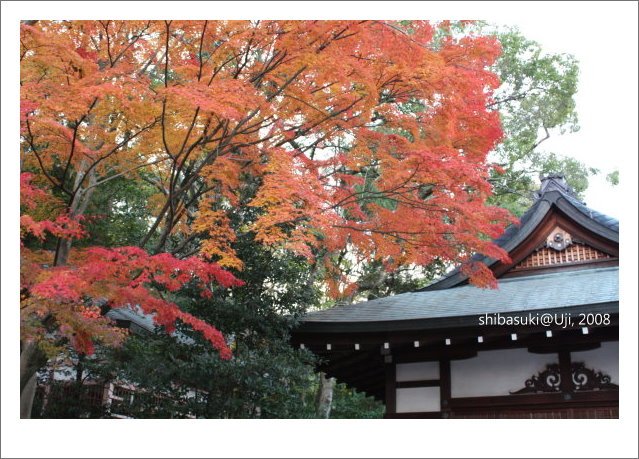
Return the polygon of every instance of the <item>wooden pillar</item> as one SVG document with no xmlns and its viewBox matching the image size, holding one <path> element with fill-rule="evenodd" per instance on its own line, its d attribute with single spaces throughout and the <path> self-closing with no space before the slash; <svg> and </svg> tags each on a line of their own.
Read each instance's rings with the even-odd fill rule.
<svg viewBox="0 0 639 459">
<path fill-rule="evenodd" d="M 572 376 L 571 359 L 570 351 L 563 350 L 558 353 L 560 374 L 561 379 L 560 383 L 560 387 L 561 391 L 564 395 L 564 399 L 569 400 L 572 398 L 573 386 Z"/>
<path fill-rule="evenodd" d="M 396 366 L 390 353 L 385 355 L 384 356 L 385 378 L 385 414 L 387 415 L 396 413 L 396 392 L 397 388 L 396 379 Z"/>
<path fill-rule="evenodd" d="M 450 360 L 440 360 L 439 365 L 439 371 L 440 399 L 440 410 L 443 417 L 447 418 L 450 414 L 450 409 L 449 402 L 451 398 L 451 379 Z"/>
</svg>

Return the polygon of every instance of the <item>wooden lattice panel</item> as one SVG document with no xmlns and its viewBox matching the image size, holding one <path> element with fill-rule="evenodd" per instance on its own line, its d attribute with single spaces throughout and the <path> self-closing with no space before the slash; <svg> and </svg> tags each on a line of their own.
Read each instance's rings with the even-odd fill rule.
<svg viewBox="0 0 639 459">
<path fill-rule="evenodd" d="M 605 253 L 587 245 L 579 243 L 575 243 L 561 251 L 557 251 L 547 247 L 540 249 L 526 258 L 516 265 L 514 269 L 525 269 L 541 267 L 596 260 L 611 258 L 611 256 Z"/>
</svg>

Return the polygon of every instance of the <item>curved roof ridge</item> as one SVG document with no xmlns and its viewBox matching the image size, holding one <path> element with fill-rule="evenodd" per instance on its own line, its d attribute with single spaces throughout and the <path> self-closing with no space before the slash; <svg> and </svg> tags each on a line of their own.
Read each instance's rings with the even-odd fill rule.
<svg viewBox="0 0 639 459">
<path fill-rule="evenodd" d="M 618 220 L 602 213 L 589 208 L 574 195 L 569 187 L 558 184 L 553 180 L 556 176 L 550 176 L 551 182 L 543 184 L 540 192 L 536 194 L 536 199 L 533 205 L 521 216 L 519 224 L 512 224 L 507 227 L 502 235 L 492 241 L 509 252 L 518 245 L 535 229 L 538 224 L 554 205 L 594 232 L 608 239 L 618 242 L 619 224 Z M 461 273 L 458 267 L 445 276 L 416 291 L 438 290 L 452 287 L 467 280 L 467 276 Z M 487 266 L 492 266 L 497 260 L 477 253 L 471 260 L 484 262 Z"/>
<path fill-rule="evenodd" d="M 619 221 L 615 218 L 602 213 L 591 208 L 587 207 L 586 203 L 580 201 L 574 197 L 569 195 L 565 195 L 566 199 L 583 213 L 590 218 L 596 221 L 606 227 L 614 231 L 619 231 Z"/>
</svg>

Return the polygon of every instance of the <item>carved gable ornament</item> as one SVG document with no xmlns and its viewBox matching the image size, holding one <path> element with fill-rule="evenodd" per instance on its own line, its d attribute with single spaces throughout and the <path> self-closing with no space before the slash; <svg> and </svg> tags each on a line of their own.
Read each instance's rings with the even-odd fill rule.
<svg viewBox="0 0 639 459">
<path fill-rule="evenodd" d="M 556 226 L 550 233 L 546 240 L 546 247 L 551 248 L 557 251 L 561 251 L 565 249 L 572 244 L 572 238 L 570 234 L 558 226 Z"/>
</svg>

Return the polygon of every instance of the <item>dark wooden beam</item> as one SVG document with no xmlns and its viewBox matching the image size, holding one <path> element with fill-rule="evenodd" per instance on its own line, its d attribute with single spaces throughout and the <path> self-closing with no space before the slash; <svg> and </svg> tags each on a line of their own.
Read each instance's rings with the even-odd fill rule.
<svg viewBox="0 0 639 459">
<path fill-rule="evenodd" d="M 543 333 L 548 330 L 559 333 L 564 333 L 574 330 L 581 331 L 578 313 L 610 313 L 610 325 L 590 326 L 591 330 L 605 330 L 618 329 L 619 313 L 607 311 L 618 309 L 618 302 L 597 304 L 570 308 L 557 308 L 540 311 L 529 311 L 532 315 L 545 313 L 554 314 L 572 314 L 573 322 L 572 327 L 533 325 L 513 326 L 501 325 L 479 326 L 480 315 L 475 316 L 435 319 L 417 319 L 409 322 L 415 327 L 425 327 L 410 330 L 368 331 L 357 331 L 354 327 L 363 327 L 362 323 L 350 324 L 332 323 L 330 327 L 344 328 L 343 331 L 328 331 L 330 329 L 306 330 L 302 328 L 295 332 L 291 342 L 295 347 L 303 343 L 305 347 L 319 353 L 327 352 L 326 345 L 331 343 L 331 352 L 353 352 L 355 343 L 360 344 L 360 352 L 378 348 L 384 343 L 389 343 L 391 351 L 399 346 L 412 346 L 415 341 L 420 341 L 420 347 L 428 347 L 442 342 L 448 338 L 456 340 L 474 340 L 480 335 L 486 340 L 506 337 L 513 333 L 524 335 Z M 513 316 L 525 316 L 527 312 L 500 314 L 504 317 Z M 395 323 L 385 323 L 384 327 L 394 328 Z"/>
<path fill-rule="evenodd" d="M 560 375 L 560 388 L 564 395 L 564 398 L 569 399 L 571 398 L 571 394 L 573 390 L 572 372 L 571 363 L 571 356 L 570 352 L 565 350 L 561 350 L 558 354 L 559 367 Z"/>
<path fill-rule="evenodd" d="M 342 370 L 338 372 L 328 373 L 334 376 L 339 380 L 351 386 L 356 386 L 362 383 L 367 383 L 375 378 L 379 378 L 380 381 L 383 381 L 385 376 L 384 366 L 361 367 L 358 371 L 352 371 Z"/>
<path fill-rule="evenodd" d="M 385 359 L 385 400 L 386 414 L 396 413 L 396 365 L 392 360 L 392 356 L 388 355 Z"/>
<path fill-rule="evenodd" d="M 451 377 L 450 360 L 440 360 L 439 370 L 440 374 L 440 408 L 443 413 L 448 413 L 450 409 L 449 405 L 449 401 L 451 398 Z"/>
<path fill-rule="evenodd" d="M 513 408 L 522 409 L 527 406 L 548 407 L 565 406 L 573 404 L 578 405 L 592 405 L 598 403 L 603 405 L 618 404 L 619 398 L 619 391 L 613 391 L 599 390 L 601 391 L 574 392 L 571 399 L 566 400 L 560 392 L 552 393 L 530 394 L 497 396 L 450 398 L 449 405 L 453 411 L 461 409 L 476 408 Z"/>
<path fill-rule="evenodd" d="M 408 388 L 431 387 L 440 387 L 440 379 L 435 380 L 431 379 L 429 380 L 424 380 L 402 381 L 396 381 L 396 389 Z"/>
<path fill-rule="evenodd" d="M 556 353 L 561 350 L 578 351 L 597 348 L 601 342 L 612 341 L 618 341 L 618 327 L 613 327 L 608 329 L 603 328 L 595 329 L 589 328 L 589 333 L 584 335 L 580 329 L 574 330 L 555 331 L 552 337 L 546 337 L 545 332 L 538 332 L 526 334 L 517 333 L 517 340 L 513 341 L 508 334 L 498 338 L 489 339 L 484 337 L 484 343 L 479 343 L 475 340 L 465 340 L 461 343 L 451 337 L 451 346 L 441 345 L 430 348 L 421 347 L 417 349 L 405 348 L 398 349 L 394 354 L 396 363 L 406 363 L 422 361 L 445 359 L 453 360 L 469 358 L 482 351 L 503 349 L 526 348 L 536 353 Z"/>
<path fill-rule="evenodd" d="M 367 362 L 369 366 L 373 362 L 377 362 L 380 366 L 384 363 L 382 357 L 378 352 L 371 351 L 367 352 L 357 351 L 353 351 L 352 353 L 341 356 L 337 358 L 330 358 L 330 354 L 325 354 L 325 358 L 328 358 L 329 364 L 325 367 L 331 371 L 336 371 L 346 367 L 349 368 L 355 367 L 363 362 Z"/>
</svg>

